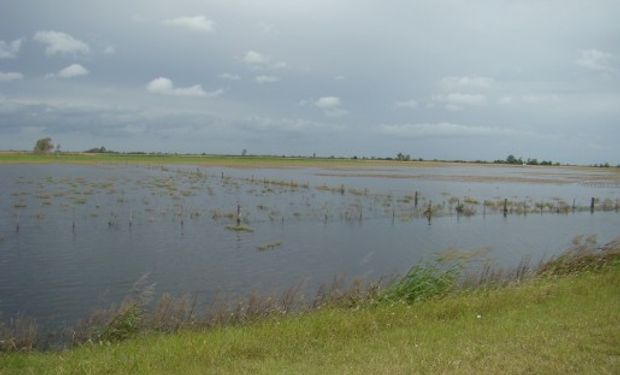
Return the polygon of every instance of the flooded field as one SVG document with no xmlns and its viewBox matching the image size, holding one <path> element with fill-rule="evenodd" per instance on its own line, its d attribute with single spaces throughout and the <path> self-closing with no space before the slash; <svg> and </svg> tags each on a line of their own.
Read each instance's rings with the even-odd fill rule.
<svg viewBox="0 0 620 375">
<path fill-rule="evenodd" d="M 601 244 L 620 235 L 620 174 L 617 170 L 543 167 L 514 167 L 453 165 L 419 168 L 404 167 L 342 168 L 237 168 L 180 166 L 94 165 L 0 165 L 0 311 L 3 319 L 21 315 L 35 318 L 45 326 L 71 325 L 97 307 L 119 303 L 137 280 L 144 277 L 155 286 L 155 293 L 190 294 L 206 304 L 218 295 L 244 296 L 253 291 L 268 293 L 303 283 L 304 292 L 312 294 L 318 286 L 340 275 L 373 279 L 406 272 L 413 263 L 432 260 L 440 251 L 486 249 L 486 260 L 501 266 L 515 265 L 526 256 L 535 261 L 566 249 L 575 235 L 596 235 Z"/>
</svg>

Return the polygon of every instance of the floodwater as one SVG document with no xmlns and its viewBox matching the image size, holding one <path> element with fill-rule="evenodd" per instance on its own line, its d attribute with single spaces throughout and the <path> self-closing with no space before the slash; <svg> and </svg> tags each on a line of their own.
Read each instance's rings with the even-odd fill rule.
<svg viewBox="0 0 620 375">
<path fill-rule="evenodd" d="M 620 179 L 618 171 L 551 168 L 456 166 L 427 168 L 335 169 L 236 169 L 212 167 L 164 166 L 1 165 L 0 170 L 0 311 L 3 320 L 19 315 L 36 318 L 41 326 L 70 326 L 96 308 L 118 304 L 136 281 L 145 275 L 156 286 L 155 293 L 190 294 L 207 304 L 217 295 L 245 296 L 254 290 L 263 293 L 276 292 L 303 282 L 307 293 L 339 276 L 373 279 L 406 272 L 411 265 L 434 259 L 439 252 L 449 249 L 467 250 L 488 248 L 487 256 L 500 267 L 515 265 L 526 256 L 535 261 L 566 249 L 575 235 L 596 235 L 601 244 L 620 235 L 620 217 L 618 210 Z M 253 231 L 231 231 L 237 220 L 237 209 L 241 223 Z M 596 198 L 593 214 L 589 204 Z"/>
</svg>

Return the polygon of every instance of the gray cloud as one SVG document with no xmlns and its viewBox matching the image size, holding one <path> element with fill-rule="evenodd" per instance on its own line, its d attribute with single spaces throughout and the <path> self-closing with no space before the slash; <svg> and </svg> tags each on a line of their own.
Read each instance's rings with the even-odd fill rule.
<svg viewBox="0 0 620 375">
<path fill-rule="evenodd" d="M 9 59 L 16 58 L 21 48 L 22 40 L 18 39 L 11 42 L 5 42 L 4 40 L 0 40 L 0 59 Z"/>
<path fill-rule="evenodd" d="M 239 75 L 228 73 L 223 73 L 218 75 L 219 78 L 229 80 L 236 81 L 241 80 L 241 77 Z"/>
<path fill-rule="evenodd" d="M 34 136 L 49 134 L 66 149 L 82 149 L 94 139 L 112 149 L 139 149 L 147 138 L 153 150 L 176 151 L 238 152 L 243 148 L 274 154 L 307 152 L 331 155 L 393 155 L 400 151 L 427 158 L 492 159 L 505 157 L 505 152 L 561 161 L 620 163 L 615 140 L 620 138 L 620 69 L 620 25 L 613 16 L 620 13 L 620 3 L 614 0 L 591 1 L 586 8 L 580 0 L 497 2 L 489 0 L 456 1 L 398 0 L 388 3 L 316 0 L 243 2 L 178 0 L 174 2 L 151 0 L 63 3 L 20 0 L 0 14 L 0 148 L 31 147 Z M 64 72 L 73 79 L 61 79 L 60 70 L 76 64 L 89 71 L 87 76 Z M 40 79 L 52 71 L 56 79 Z"/>
<path fill-rule="evenodd" d="M 610 53 L 598 50 L 599 49 L 580 50 L 580 57 L 576 60 L 576 64 L 587 69 L 603 72 L 613 72 L 614 70 L 612 63 L 613 55 Z"/>
<path fill-rule="evenodd" d="M 432 124 L 428 123 L 410 124 L 380 125 L 378 129 L 379 133 L 397 137 L 423 138 L 434 137 L 478 137 L 501 136 L 514 135 L 518 133 L 516 130 L 493 127 L 471 126 L 443 122 Z"/>
<path fill-rule="evenodd" d="M 419 103 L 414 99 L 407 99 L 409 100 L 398 101 L 394 103 L 393 108 L 398 109 L 415 109 L 419 107 Z"/>
<path fill-rule="evenodd" d="M 255 77 L 256 82 L 260 84 L 270 83 L 274 83 L 280 81 L 280 78 L 276 76 L 268 75 L 260 75 Z"/>
<path fill-rule="evenodd" d="M 5 82 L 17 80 L 20 80 L 24 78 L 24 74 L 17 72 L 0 72 L 0 82 Z"/>
</svg>

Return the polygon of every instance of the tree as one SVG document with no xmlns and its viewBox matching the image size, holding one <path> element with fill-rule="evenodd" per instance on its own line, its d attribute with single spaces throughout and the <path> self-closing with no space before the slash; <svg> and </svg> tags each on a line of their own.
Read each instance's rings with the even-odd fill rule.
<svg viewBox="0 0 620 375">
<path fill-rule="evenodd" d="M 54 146 L 50 137 L 49 137 L 38 139 L 35 146 L 33 150 L 33 152 L 38 153 L 47 153 L 53 150 Z"/>
<path fill-rule="evenodd" d="M 408 154 L 406 155 L 401 152 L 399 152 L 396 157 L 398 161 L 409 161 L 411 158 L 412 157 Z"/>
<path fill-rule="evenodd" d="M 244 156 L 248 155 L 247 154 L 247 149 L 244 148 L 242 151 L 241 155 Z"/>
</svg>

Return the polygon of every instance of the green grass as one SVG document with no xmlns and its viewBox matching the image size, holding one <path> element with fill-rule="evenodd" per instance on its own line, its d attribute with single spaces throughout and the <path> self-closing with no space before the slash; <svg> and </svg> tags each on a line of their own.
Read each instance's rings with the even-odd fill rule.
<svg viewBox="0 0 620 375">
<path fill-rule="evenodd" d="M 157 165 L 168 164 L 179 164 L 252 168 L 303 167 L 331 167 L 335 168 L 375 166 L 436 166 L 444 165 L 448 163 L 411 161 L 407 162 L 388 160 L 374 160 L 327 158 L 318 158 L 263 156 L 203 155 L 146 154 L 112 154 L 62 153 L 39 154 L 23 152 L 0 152 L 0 164 L 29 163 L 55 163 L 88 164 L 108 163 L 151 164 Z"/>
<path fill-rule="evenodd" d="M 87 345 L 58 353 L 0 354 L 0 374 L 51 374 L 130 373 L 147 374 L 170 373 L 194 374 L 217 373 L 318 373 L 377 373 L 381 374 L 424 373 L 619 373 L 620 366 L 620 265 L 616 262 L 598 271 L 586 271 L 560 276 L 546 276 L 498 289 L 480 288 L 412 304 L 398 303 L 383 303 L 355 308 L 326 308 L 307 314 L 273 318 L 248 325 L 210 329 L 205 331 L 186 330 L 173 334 L 146 334 L 118 343 L 98 345 Z"/>
</svg>

